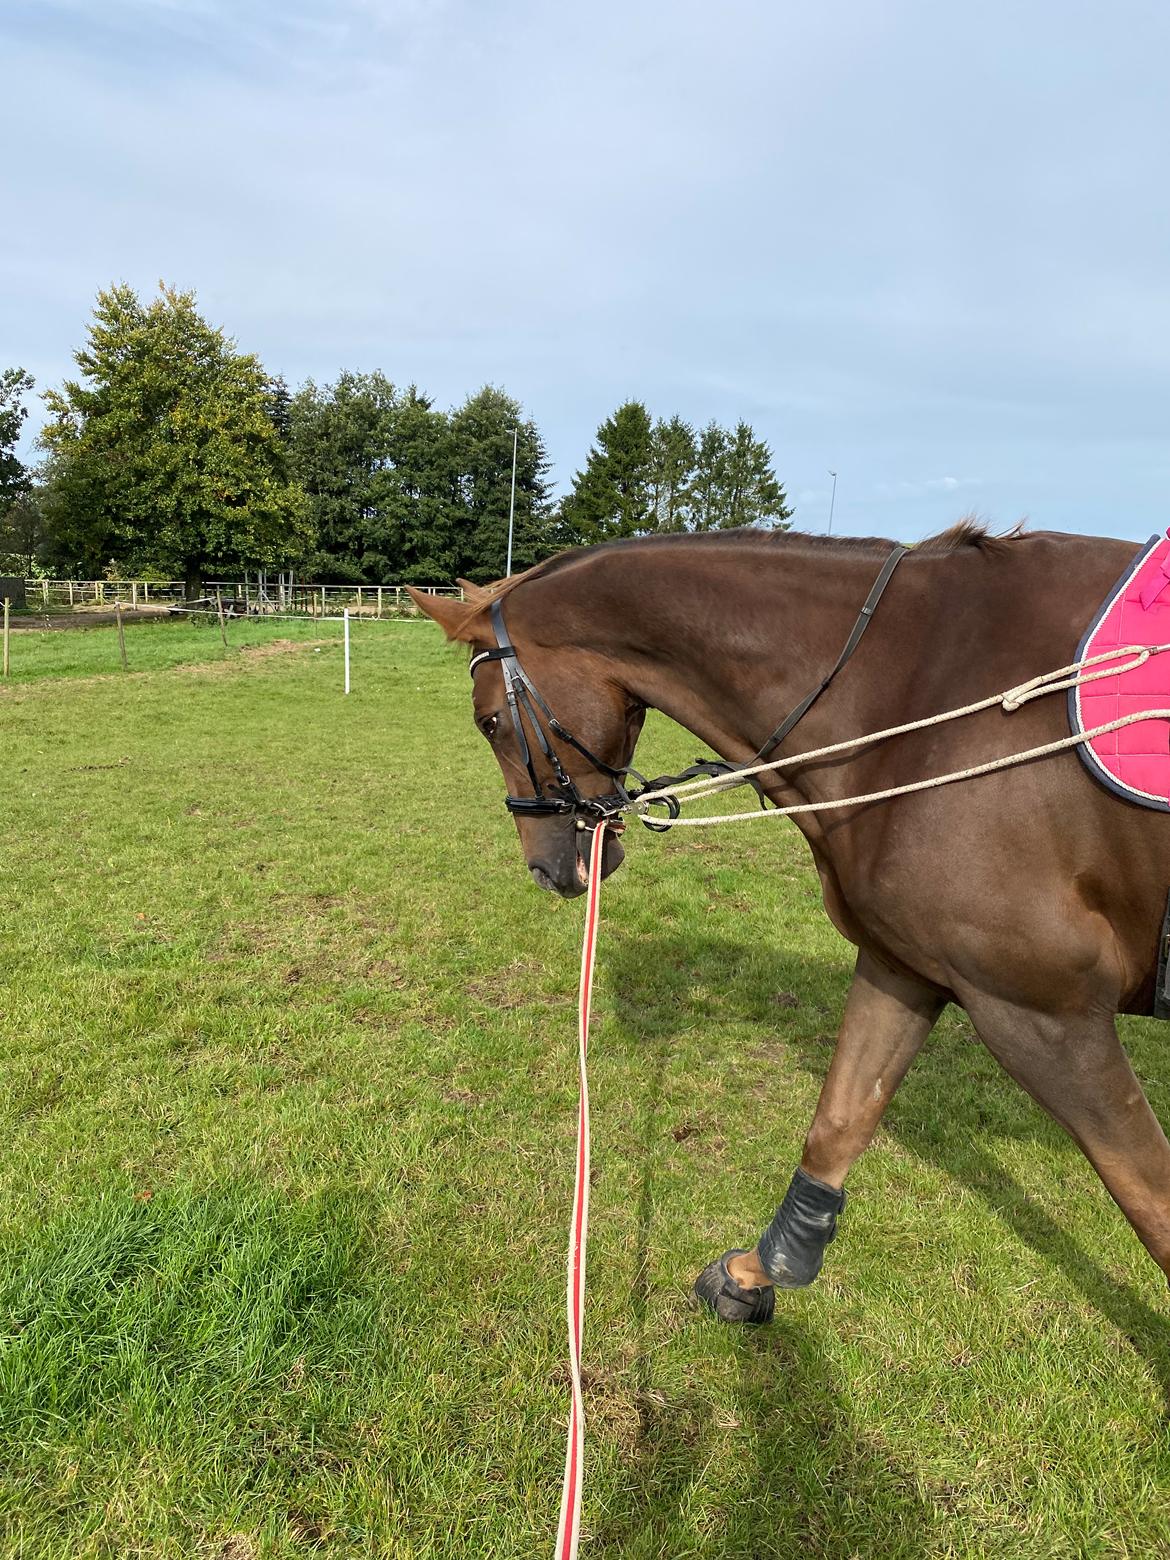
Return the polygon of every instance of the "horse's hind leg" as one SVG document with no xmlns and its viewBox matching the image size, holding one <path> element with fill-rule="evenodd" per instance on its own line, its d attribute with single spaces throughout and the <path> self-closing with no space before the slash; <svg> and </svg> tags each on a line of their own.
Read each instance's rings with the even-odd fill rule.
<svg viewBox="0 0 1170 1560">
<path fill-rule="evenodd" d="M 1101 1013 L 1078 1015 L 1039 1013 L 979 994 L 964 995 L 964 1003 L 981 1039 L 1005 1069 L 1078 1143 L 1154 1260 L 1170 1280 L 1170 1145 L 1120 1044 L 1112 1017 Z"/>
<path fill-rule="evenodd" d="M 695 1285 L 699 1297 L 724 1321 L 767 1321 L 773 1307 L 772 1286 L 791 1289 L 811 1283 L 820 1269 L 825 1247 L 835 1237 L 836 1217 L 844 1204 L 843 1182 L 851 1166 L 867 1146 L 889 1102 L 932 1027 L 944 1002 L 934 989 L 889 971 L 863 951 L 859 954 L 832 1061 L 805 1144 L 801 1164 L 777 1214 L 752 1251 L 729 1253 L 706 1268 Z"/>
</svg>

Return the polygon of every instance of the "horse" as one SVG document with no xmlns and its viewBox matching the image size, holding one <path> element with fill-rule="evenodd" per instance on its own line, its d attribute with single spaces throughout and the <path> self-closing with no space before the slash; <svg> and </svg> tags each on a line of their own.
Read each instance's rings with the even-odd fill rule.
<svg viewBox="0 0 1170 1560">
<path fill-rule="evenodd" d="M 569 898 L 583 892 L 593 835 L 584 818 L 611 815 L 615 781 L 626 775 L 648 707 L 665 712 L 732 765 L 747 764 L 808 688 L 824 687 L 770 756 L 794 755 L 957 708 L 1074 661 L 1081 632 L 1137 550 L 1126 541 L 1040 531 L 997 536 L 970 520 L 906 551 L 873 608 L 873 584 L 895 543 L 753 530 L 633 538 L 565 552 L 490 588 L 467 587 L 463 602 L 412 591 L 414 603 L 471 652 L 474 718 L 501 767 L 527 865 L 538 886 Z M 1161 922 L 1170 880 L 1170 814 L 1132 805 L 1101 786 L 1069 750 L 935 789 L 795 816 L 813 857 L 828 918 L 858 952 L 833 1055 L 792 1179 L 774 1218 L 753 1246 L 731 1248 L 700 1273 L 694 1290 L 721 1321 L 758 1324 L 772 1317 L 776 1292 L 815 1280 L 845 1204 L 845 1182 L 946 1003 L 959 1004 L 996 1061 L 1075 1139 L 1153 1260 L 1170 1281 L 1170 1146 L 1118 1039 L 1115 1015 L 1152 1013 Z M 1040 697 L 1007 714 L 999 704 L 958 720 L 757 775 L 762 805 L 825 804 L 903 785 L 1067 736 L 1064 697 Z M 624 857 L 619 821 L 603 837 L 603 875 L 616 871 Z M 848 634 L 856 650 L 831 680 L 826 676 Z M 865 602 L 865 639 L 849 634 Z"/>
</svg>

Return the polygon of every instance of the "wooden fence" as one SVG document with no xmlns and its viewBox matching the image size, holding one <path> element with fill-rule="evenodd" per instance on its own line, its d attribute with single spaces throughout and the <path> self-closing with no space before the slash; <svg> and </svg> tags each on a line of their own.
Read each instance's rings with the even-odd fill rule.
<svg viewBox="0 0 1170 1560">
<path fill-rule="evenodd" d="M 208 581 L 204 587 L 206 602 L 221 601 L 255 615 L 294 613 L 312 617 L 338 617 L 347 609 L 353 614 L 378 618 L 411 615 L 416 612 L 402 584 L 351 586 L 293 582 L 261 586 L 253 579 Z M 185 585 L 183 581 L 26 579 L 23 584 L 28 608 L 34 611 L 82 611 L 119 606 L 128 611 L 187 605 Z M 462 591 L 455 585 L 428 585 L 419 587 L 432 594 L 462 598 Z"/>
</svg>

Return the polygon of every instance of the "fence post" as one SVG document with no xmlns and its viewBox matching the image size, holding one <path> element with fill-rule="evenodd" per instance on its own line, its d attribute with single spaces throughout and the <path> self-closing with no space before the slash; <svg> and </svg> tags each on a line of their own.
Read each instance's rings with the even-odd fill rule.
<svg viewBox="0 0 1170 1560">
<path fill-rule="evenodd" d="M 350 692 L 350 617 L 349 608 L 343 610 L 344 665 L 344 692 L 347 697 Z"/>
<path fill-rule="evenodd" d="M 47 609 L 49 602 L 49 589 L 47 580 L 42 580 L 42 593 L 43 603 L 46 609 Z"/>
<path fill-rule="evenodd" d="M 223 604 L 221 591 L 218 587 L 216 592 L 219 623 L 221 632 L 221 636 L 225 649 L 228 645 Z"/>
<path fill-rule="evenodd" d="M 149 583 L 144 581 L 143 584 L 143 595 L 144 603 L 149 603 Z"/>
<path fill-rule="evenodd" d="M 321 612 L 321 616 L 323 620 L 326 615 L 326 599 L 325 586 L 320 586 Z"/>
<path fill-rule="evenodd" d="M 362 609 L 362 589 L 361 585 L 358 585 L 356 595 L 356 608 L 358 613 L 360 614 Z"/>
<path fill-rule="evenodd" d="M 382 616 L 383 588 L 380 584 L 377 588 L 377 616 L 380 620 Z"/>
<path fill-rule="evenodd" d="M 138 603 L 138 589 L 137 582 L 131 582 L 132 598 L 132 609 L 137 611 Z"/>
<path fill-rule="evenodd" d="M 3 601 L 3 645 L 2 668 L 4 678 L 8 678 L 10 674 L 10 599 L 6 596 Z"/>
<path fill-rule="evenodd" d="M 72 609 L 74 605 L 74 583 L 71 578 L 68 582 L 69 604 Z"/>
<path fill-rule="evenodd" d="M 121 599 L 116 601 L 116 616 L 119 646 L 123 672 L 128 672 L 128 663 L 125 643 Z"/>
</svg>

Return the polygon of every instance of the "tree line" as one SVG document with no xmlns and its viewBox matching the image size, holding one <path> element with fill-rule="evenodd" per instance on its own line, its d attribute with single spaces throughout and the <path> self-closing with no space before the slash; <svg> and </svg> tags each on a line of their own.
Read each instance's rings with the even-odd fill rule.
<svg viewBox="0 0 1170 1560">
<path fill-rule="evenodd" d="M 513 397 L 488 384 L 452 409 L 440 409 L 417 385 L 397 386 L 381 373 L 341 372 L 333 383 L 306 382 L 294 391 L 199 314 L 193 294 L 166 286 L 145 302 L 127 285 L 99 292 L 84 344 L 74 355 L 78 376 L 42 394 L 48 417 L 36 441 L 41 460 L 32 468 L 16 456 L 34 384 L 22 368 L 0 371 L 0 572 L 184 579 L 190 594 L 199 595 L 205 579 L 253 569 L 289 569 L 326 583 L 487 581 L 503 575 L 515 465 L 513 568 L 523 569 L 564 547 L 653 532 L 786 525 L 791 513 L 767 446 L 747 423 L 696 429 L 678 416 L 655 420 L 641 401 L 628 401 L 601 425 L 583 467 L 558 500 L 541 431 Z"/>
</svg>

